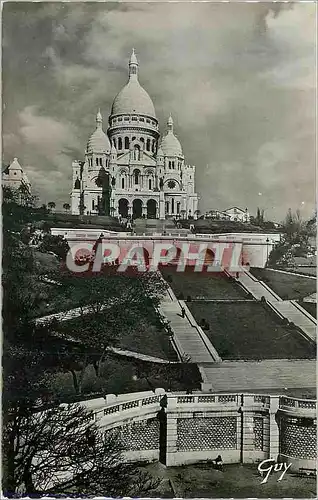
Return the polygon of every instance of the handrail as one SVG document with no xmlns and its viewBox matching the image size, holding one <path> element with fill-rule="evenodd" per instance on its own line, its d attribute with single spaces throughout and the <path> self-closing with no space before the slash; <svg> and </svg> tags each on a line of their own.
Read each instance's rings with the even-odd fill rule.
<svg viewBox="0 0 318 500">
<path fill-rule="evenodd" d="M 191 327 L 195 328 L 208 351 L 214 360 L 214 361 L 221 362 L 222 360 L 217 351 L 214 347 L 212 343 L 210 341 L 212 348 L 213 348 L 215 352 L 211 352 L 211 350 L 204 337 L 206 336 L 201 327 L 195 323 L 194 325 L 186 310 L 185 311 L 185 315 Z M 183 306 L 181 305 L 179 299 L 178 302 L 181 310 Z M 191 317 L 195 320 L 191 314 Z M 184 305 L 186 305 L 184 302 L 183 300 Z M 186 307 L 188 310 L 187 306 Z"/>
<path fill-rule="evenodd" d="M 316 326 L 317 324 L 317 320 L 313 317 L 303 308 L 301 306 L 298 302 L 293 299 L 294 300 L 290 300 L 290 303 L 295 307 L 304 315 Z"/>
</svg>

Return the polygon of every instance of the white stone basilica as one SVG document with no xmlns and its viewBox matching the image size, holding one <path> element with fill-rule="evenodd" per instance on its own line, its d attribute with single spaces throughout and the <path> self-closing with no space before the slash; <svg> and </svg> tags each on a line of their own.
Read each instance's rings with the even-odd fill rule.
<svg viewBox="0 0 318 500">
<path fill-rule="evenodd" d="M 174 133 L 172 116 L 169 117 L 167 125 L 168 130 L 158 145 L 160 136 L 159 125 L 152 100 L 148 94 L 141 86 L 138 80 L 138 62 L 133 49 L 129 64 L 129 81 L 115 98 L 112 106 L 107 134 L 104 133 L 102 126 L 102 116 L 99 110 L 96 119 L 96 129 L 88 141 L 84 162 L 73 161 L 73 184 L 71 205 L 73 214 L 95 214 L 128 217 L 127 216 L 165 219 L 173 216 L 185 217 L 194 214 L 198 207 L 198 196 L 195 192 L 195 166 L 186 166 L 181 145 Z"/>
</svg>

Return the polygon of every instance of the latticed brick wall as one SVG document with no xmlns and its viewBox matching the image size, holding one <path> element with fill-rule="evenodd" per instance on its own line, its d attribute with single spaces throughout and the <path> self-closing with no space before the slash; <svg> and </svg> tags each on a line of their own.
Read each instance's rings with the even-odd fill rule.
<svg viewBox="0 0 318 500">
<path fill-rule="evenodd" d="M 294 418 L 293 421 L 282 422 L 281 429 L 281 453 L 292 457 L 296 457 L 300 459 L 316 459 L 317 440 L 316 429 L 316 425 L 308 426 L 301 425 L 301 422 Z"/>
<path fill-rule="evenodd" d="M 264 447 L 264 422 L 263 417 L 255 417 L 253 418 L 254 426 L 254 446 L 255 450 L 263 451 Z"/>
<path fill-rule="evenodd" d="M 225 416 L 224 417 L 202 418 L 192 418 L 178 419 L 177 424 L 177 449 L 181 451 L 192 450 L 227 449 L 237 449 L 237 417 Z"/>
<path fill-rule="evenodd" d="M 117 434 L 125 450 L 129 451 L 146 450 L 154 450 L 159 449 L 159 419 L 154 418 L 125 425 L 121 427 L 118 427 L 108 432 Z"/>
</svg>

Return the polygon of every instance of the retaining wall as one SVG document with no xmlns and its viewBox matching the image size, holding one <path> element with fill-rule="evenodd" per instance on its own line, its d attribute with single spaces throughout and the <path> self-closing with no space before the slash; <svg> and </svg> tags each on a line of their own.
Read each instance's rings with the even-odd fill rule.
<svg viewBox="0 0 318 500">
<path fill-rule="evenodd" d="M 300 468 L 316 469 L 316 402 L 312 400 L 297 399 L 283 396 L 255 394 L 211 394 L 197 393 L 189 395 L 182 393 L 167 393 L 166 406 L 162 402 L 164 389 L 157 389 L 155 393 L 141 393 L 134 399 L 132 394 L 127 395 L 126 402 L 114 396 L 94 405 L 91 400 L 92 419 L 107 432 L 118 432 L 126 450 L 126 459 L 130 461 L 144 460 L 150 462 L 162 458 L 162 445 L 165 449 L 165 465 L 174 466 L 215 459 L 220 453 L 224 463 L 255 463 L 268 458 L 280 459 L 291 464 L 290 471 L 296 471 Z M 166 439 L 163 444 L 158 415 L 162 405 L 166 408 Z"/>
</svg>

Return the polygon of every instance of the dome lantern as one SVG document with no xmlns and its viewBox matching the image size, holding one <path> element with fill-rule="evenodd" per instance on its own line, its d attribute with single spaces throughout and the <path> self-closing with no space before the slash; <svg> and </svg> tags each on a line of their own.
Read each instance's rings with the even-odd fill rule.
<svg viewBox="0 0 318 500">
<path fill-rule="evenodd" d="M 135 53 L 135 49 L 133 48 L 129 63 L 129 80 L 138 80 L 138 61 Z"/>
</svg>

